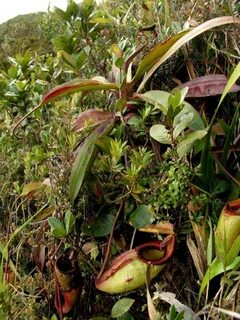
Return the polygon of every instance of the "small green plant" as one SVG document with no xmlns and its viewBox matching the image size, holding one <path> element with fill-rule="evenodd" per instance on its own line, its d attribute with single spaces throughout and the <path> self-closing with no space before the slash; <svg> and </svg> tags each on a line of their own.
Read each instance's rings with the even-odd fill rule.
<svg viewBox="0 0 240 320">
<path fill-rule="evenodd" d="M 184 311 L 180 312 L 180 313 L 176 311 L 176 309 L 174 305 L 173 304 L 170 308 L 169 313 L 166 317 L 167 320 L 180 320 L 184 319 Z"/>
</svg>

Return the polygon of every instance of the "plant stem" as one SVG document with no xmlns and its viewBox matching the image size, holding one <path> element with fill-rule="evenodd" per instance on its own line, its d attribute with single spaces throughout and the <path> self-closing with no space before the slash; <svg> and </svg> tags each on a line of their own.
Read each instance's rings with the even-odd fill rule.
<svg viewBox="0 0 240 320">
<path fill-rule="evenodd" d="M 105 253 L 104 261 L 102 265 L 101 269 L 97 277 L 98 279 L 101 278 L 101 277 L 103 273 L 109 257 L 111 245 L 114 231 L 117 220 L 123 207 L 124 201 L 122 200 L 120 204 L 119 208 L 116 214 L 112 228 L 109 238 L 107 246 L 106 255 Z"/>
</svg>

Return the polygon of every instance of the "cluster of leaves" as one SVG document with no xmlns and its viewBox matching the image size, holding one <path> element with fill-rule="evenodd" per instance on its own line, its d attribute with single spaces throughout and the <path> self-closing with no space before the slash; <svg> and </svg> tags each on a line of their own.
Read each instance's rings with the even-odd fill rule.
<svg viewBox="0 0 240 320">
<path fill-rule="evenodd" d="M 161 177 L 157 183 L 158 185 L 155 191 L 155 199 L 152 199 L 152 204 L 158 206 L 159 209 L 173 210 L 180 209 L 184 210 L 189 199 L 188 194 L 190 192 L 191 184 L 194 174 L 193 170 L 189 169 L 189 164 L 182 162 L 178 160 L 174 161 L 170 160 L 164 162 L 160 167 Z"/>
<path fill-rule="evenodd" d="M 53 13 L 39 17 L 37 29 L 44 31 L 44 37 L 51 40 L 56 56 L 52 52 L 51 45 L 47 41 L 48 54 L 32 56 L 33 47 L 22 48 L 13 58 L 7 50 L 8 60 L 0 72 L 0 125 L 3 130 L 0 136 L 2 169 L 0 175 L 2 182 L 0 204 L 4 212 L 0 247 L 2 263 L 0 273 L 2 282 L 12 270 L 20 288 L 26 291 L 31 305 L 27 312 L 39 315 L 32 294 L 41 300 L 44 296 L 52 308 L 53 304 L 48 292 L 53 292 L 52 276 L 50 270 L 53 260 L 69 247 L 78 253 L 83 281 L 82 307 L 81 314 L 84 319 L 104 313 L 108 316 L 112 305 L 111 317 L 119 319 L 134 319 L 133 313 L 138 319 L 143 310 L 146 319 L 147 309 L 142 310 L 142 291 L 136 292 L 136 299 L 126 298 L 118 300 L 110 297 L 110 304 L 105 295 L 92 291 L 92 270 L 100 269 L 105 253 L 104 247 L 110 234 L 114 236 L 110 252 L 111 258 L 130 247 L 129 243 L 143 241 L 137 230 L 160 220 L 170 220 L 178 227 L 184 225 L 191 231 L 188 214 L 190 200 L 194 208 L 194 223 L 209 221 L 210 228 L 217 223 L 221 207 L 226 201 L 239 197 L 238 152 L 230 152 L 237 144 L 239 133 L 238 128 L 239 109 L 230 98 L 225 104 L 219 121 L 216 117 L 220 105 L 206 99 L 206 107 L 202 113 L 197 99 L 186 102 L 188 89 L 167 87 L 167 91 L 147 90 L 150 78 L 150 87 L 156 87 L 156 78 L 152 77 L 154 71 L 179 48 L 184 47 L 183 52 L 174 61 L 192 57 L 199 43 L 194 40 L 192 46 L 186 43 L 197 35 L 216 26 L 236 21 L 231 18 L 220 18 L 193 29 L 183 30 L 183 22 L 187 20 L 183 9 L 177 18 L 167 1 L 160 3 L 153 1 L 123 1 L 119 4 L 108 2 L 98 5 L 91 0 L 84 0 L 80 5 L 70 0 L 65 11 L 58 8 Z M 223 59 L 216 66 L 227 73 L 237 65 L 238 43 L 225 52 L 219 52 L 218 41 L 214 42 L 216 33 L 211 31 L 209 38 L 203 38 L 203 51 L 210 61 L 213 57 Z M 17 294 L 13 295 L 14 306 L 10 307 L 12 291 L 4 287 L 0 293 L 3 315 L 19 316 L 21 308 L 26 305 L 22 298 L 17 301 Z M 194 55 L 194 61 L 185 67 L 181 61 L 184 82 L 186 73 L 195 74 L 194 65 L 200 63 Z M 181 319 L 184 312 L 178 313 L 173 305 L 168 315 L 162 315 L 170 319 Z M 198 75 L 216 71 L 210 64 L 205 63 Z M 165 76 L 175 78 L 173 67 L 160 70 Z M 190 12 L 196 7 L 179 1 L 178 6 Z M 199 20 L 207 20 L 199 5 L 195 18 Z M 5 32 L 2 38 L 5 42 L 15 36 Z M 29 284 L 34 283 L 30 291 L 26 288 L 25 279 Z M 215 3 L 216 16 L 222 15 L 225 11 L 218 11 Z M 32 274 L 33 266 L 37 266 L 38 272 Z M 227 40 L 234 28 L 225 34 Z M 208 108 L 212 102 L 215 113 Z M 91 315 L 87 304 L 91 300 Z M 215 156 L 220 149 L 220 160 Z M 177 263 L 186 265 L 184 261 L 180 259 Z M 12 127 L 14 132 L 19 136 L 11 135 Z M 172 290 L 173 279 L 168 288 Z M 232 12 L 232 8 L 227 6 L 227 11 Z M 209 239 L 208 252 L 212 243 Z M 95 306 L 101 300 L 103 305 Z M 168 41 L 159 43 L 170 36 Z M 45 318 L 50 315 L 43 311 Z M 26 265 L 31 258 L 31 266 Z M 179 286 L 186 284 L 181 280 Z M 24 25 L 28 28 L 29 20 Z M 116 223 L 116 216 L 121 213 Z M 157 238 L 150 235 L 149 239 Z"/>
<path fill-rule="evenodd" d="M 36 55 L 41 55 L 53 52 L 53 48 L 50 40 L 57 34 L 61 31 L 60 27 L 56 18 L 52 13 L 46 13 L 41 12 L 33 14 L 29 14 L 18 16 L 0 25 L 0 48 L 1 68 L 6 68 L 8 65 L 8 57 L 14 57 L 16 53 L 23 54 L 27 51 L 31 52 L 33 56 Z"/>
</svg>

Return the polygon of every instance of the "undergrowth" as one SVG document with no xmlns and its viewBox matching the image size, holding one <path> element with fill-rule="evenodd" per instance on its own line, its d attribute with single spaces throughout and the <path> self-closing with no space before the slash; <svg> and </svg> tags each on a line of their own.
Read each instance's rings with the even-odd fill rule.
<svg viewBox="0 0 240 320">
<path fill-rule="evenodd" d="M 214 18 L 226 16 L 237 18 L 240 6 L 235 1 L 143 1 L 113 3 L 108 1 L 98 4 L 90 0 L 84 0 L 80 5 L 70 0 L 65 11 L 58 8 L 37 21 L 47 40 L 52 37 L 48 53 L 33 53 L 30 47 L 26 52 L 20 44 L 0 69 L 0 164 L 0 212 L 1 216 L 0 235 L 0 319 L 149 319 L 232 319 L 239 316 L 240 282 L 239 265 L 239 221 L 232 223 L 231 247 L 226 235 L 218 241 L 221 218 L 224 210 L 234 211 L 234 216 L 239 217 L 239 207 L 235 203 L 240 197 L 239 142 L 239 89 L 223 91 L 227 81 L 223 85 L 213 78 L 211 84 L 218 93 L 189 96 L 182 83 L 201 76 L 221 74 L 237 80 L 239 76 L 239 20 L 223 26 L 219 21 L 218 27 L 202 33 L 185 43 L 152 73 L 140 91 L 141 84 L 159 61 L 148 52 L 164 57 L 158 43 L 168 43 L 170 50 L 176 41 L 174 35 Z M 125 281 L 125 273 L 107 285 L 101 276 L 107 270 L 121 272 L 131 259 L 111 270 L 111 261 L 136 248 L 139 267 L 134 274 L 144 286 L 112 292 Z M 158 264 L 160 274 L 149 284 L 155 259 L 161 261 L 162 255 L 167 256 L 164 266 Z M 159 254 L 150 245 L 142 251 L 138 247 L 152 242 L 163 243 Z M 11 35 L 6 32 L 3 39 L 10 44 Z M 143 266 L 143 259 L 148 260 L 149 268 Z M 71 306 L 68 312 L 63 312 L 65 307 Z M 225 99 L 219 104 L 220 95 Z M 48 31 L 48 24 L 54 28 Z M 195 85 L 190 83 L 189 90 Z"/>
</svg>

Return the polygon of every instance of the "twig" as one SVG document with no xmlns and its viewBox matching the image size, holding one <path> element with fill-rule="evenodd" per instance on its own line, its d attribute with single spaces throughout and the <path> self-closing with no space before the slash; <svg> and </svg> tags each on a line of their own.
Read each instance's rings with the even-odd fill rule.
<svg viewBox="0 0 240 320">
<path fill-rule="evenodd" d="M 233 181 L 236 185 L 240 187 L 240 181 L 239 181 L 230 174 L 224 167 L 216 157 L 214 155 L 214 158 L 216 162 L 219 166 L 222 171 L 226 174 L 229 179 Z"/>
<path fill-rule="evenodd" d="M 137 229 L 135 228 L 133 232 L 132 239 L 131 240 L 130 249 L 132 249 L 134 240 L 135 238 L 136 233 Z"/>
<path fill-rule="evenodd" d="M 36 106 L 25 115 L 15 124 L 12 130 L 12 134 L 14 134 L 16 129 L 29 115 L 33 113 L 43 105 L 44 104 L 40 103 Z"/>
<path fill-rule="evenodd" d="M 120 200 L 123 201 L 126 197 L 132 193 L 131 189 L 130 191 L 129 191 L 125 194 L 114 200 L 110 200 L 106 202 L 109 204 L 114 203 L 116 203 Z"/>
<path fill-rule="evenodd" d="M 101 278 L 101 277 L 103 273 L 109 257 L 111 246 L 113 235 L 116 223 L 121 211 L 122 210 L 124 201 L 122 200 L 120 204 L 119 208 L 116 214 L 112 228 L 109 238 L 107 246 L 107 248 L 103 263 L 100 271 L 97 277 L 98 279 Z"/>
<path fill-rule="evenodd" d="M 157 164 L 161 164 L 162 160 L 162 157 L 160 153 L 160 144 L 156 142 L 153 138 L 150 137 L 150 141 L 152 145 L 154 153 L 156 158 Z"/>
</svg>

